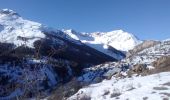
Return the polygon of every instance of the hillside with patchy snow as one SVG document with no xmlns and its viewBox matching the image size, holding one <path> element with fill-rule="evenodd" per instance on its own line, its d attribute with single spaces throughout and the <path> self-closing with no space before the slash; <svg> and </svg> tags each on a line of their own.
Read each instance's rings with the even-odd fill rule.
<svg viewBox="0 0 170 100">
<path fill-rule="evenodd" d="M 129 75 L 127 74 L 142 74 L 140 73 L 149 74 L 148 69 L 155 69 L 156 65 L 155 66 L 154 62 L 158 62 L 159 63 L 159 66 L 156 67 L 158 67 L 161 65 L 165 67 L 167 67 L 170 65 L 165 63 L 167 63 L 168 62 L 161 62 L 157 60 L 160 60 L 165 59 L 169 60 L 170 52 L 170 41 L 163 41 L 161 42 L 156 44 L 147 48 L 146 48 L 139 52 L 137 52 L 129 57 L 125 58 L 118 62 L 113 62 L 105 63 L 95 66 L 89 68 L 85 68 L 84 70 L 84 74 L 83 75 L 79 77 L 79 80 L 87 82 L 100 82 L 100 80 L 107 78 L 112 78 L 110 77 L 116 75 L 125 77 Z M 163 69 L 165 68 L 161 68 L 159 70 Z M 167 69 L 168 72 L 168 68 Z"/>
<path fill-rule="evenodd" d="M 85 68 L 84 70 L 84 74 L 77 79 L 81 80 L 79 81 L 88 82 L 92 84 L 81 89 L 75 94 L 69 98 L 67 99 L 70 100 L 79 100 L 83 99 L 92 100 L 169 100 L 170 96 L 170 78 L 169 80 L 170 75 L 169 70 L 170 72 L 170 40 L 165 40 L 167 41 L 157 42 L 151 45 L 144 49 L 143 48 L 137 52 L 136 52 L 132 55 L 118 62 L 113 62 L 101 64 L 90 68 Z M 168 73 L 163 73 L 163 72 L 167 72 Z"/>
<path fill-rule="evenodd" d="M 161 73 L 147 76 L 141 77 L 142 76 L 136 77 L 134 76 L 130 78 L 119 79 L 113 78 L 110 80 L 105 80 L 100 83 L 96 84 L 93 84 L 89 86 L 79 90 L 78 93 L 77 93 L 68 99 L 69 100 L 170 100 L 167 98 L 170 98 L 170 72 L 165 72 L 167 73 Z"/>
</svg>

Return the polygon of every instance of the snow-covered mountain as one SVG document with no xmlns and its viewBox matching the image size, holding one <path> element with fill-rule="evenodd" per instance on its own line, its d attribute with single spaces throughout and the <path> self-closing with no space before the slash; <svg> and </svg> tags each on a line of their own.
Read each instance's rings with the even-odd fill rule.
<svg viewBox="0 0 170 100">
<path fill-rule="evenodd" d="M 166 59 L 164 58 L 160 58 L 163 57 L 170 56 L 170 41 L 166 41 L 158 42 L 156 40 L 156 44 L 155 41 L 149 48 L 147 44 L 147 48 L 143 49 L 143 48 L 137 52 L 136 50 L 136 46 L 133 51 L 136 53 L 130 55 L 130 56 L 118 62 L 105 63 L 100 65 L 94 66 L 93 67 L 84 69 L 84 75 L 82 75 L 79 79 L 82 81 L 95 81 L 96 77 L 102 77 L 106 75 L 108 76 L 113 75 L 116 73 L 118 73 L 125 74 L 129 69 L 133 69 L 135 67 L 133 66 L 143 65 L 139 67 L 143 67 L 147 69 L 151 69 L 157 67 L 152 63 L 157 62 L 158 59 Z M 144 45 L 146 43 L 145 41 Z M 164 65 L 163 63 L 162 65 Z M 149 42 L 150 44 L 150 41 Z"/>
<path fill-rule="evenodd" d="M 95 99 L 104 100 L 111 100 L 120 99 L 124 100 L 128 99 L 132 100 L 136 97 L 135 99 L 143 100 L 150 99 L 163 99 L 169 95 L 169 78 L 170 73 L 161 73 L 165 71 L 170 71 L 170 40 L 168 39 L 164 41 L 141 41 L 132 34 L 119 30 L 108 32 L 81 33 L 73 30 L 60 30 L 54 29 L 36 22 L 30 21 L 23 18 L 17 13 L 15 11 L 7 9 L 0 10 L 0 100 L 23 99 L 34 98 L 43 99 L 47 97 L 47 100 L 80 100 L 97 100 Z M 154 74 L 156 75 L 137 77 L 141 75 Z M 126 58 L 123 52 L 129 52 Z"/>
<path fill-rule="evenodd" d="M 17 37 L 20 37 L 18 36 L 25 37 L 29 38 L 31 39 L 26 42 L 27 47 L 28 46 L 33 46 L 33 42 L 41 38 L 43 38 L 46 36 L 41 32 L 40 28 L 41 30 L 42 25 L 38 23 L 26 20 L 25 20 L 17 13 L 11 10 L 7 9 L 4 9 L 0 11 L 0 27 L 1 25 L 0 34 L 0 42 L 13 43 L 18 46 L 22 46 L 21 45 L 26 43 Z"/>
<path fill-rule="evenodd" d="M 125 32 L 122 30 L 118 30 L 107 32 L 101 32 L 87 33 L 83 33 L 77 32 L 71 29 L 69 30 L 64 30 L 65 34 L 66 33 L 73 38 L 77 40 L 79 40 L 88 45 L 97 49 L 108 49 L 109 45 L 110 46 L 117 49 L 117 50 L 126 51 L 133 49 L 135 46 L 143 42 L 137 38 L 137 37 L 130 33 L 126 32 Z M 96 46 L 97 45 L 99 46 Z"/>
<path fill-rule="evenodd" d="M 64 33 L 59 30 L 53 29 L 39 23 L 23 19 L 20 15 L 13 11 L 8 9 L 4 9 L 0 11 L 0 42 L 5 43 L 13 43 L 17 46 L 26 45 L 29 47 L 33 47 L 33 43 L 38 40 L 45 38 L 46 36 L 44 32 L 47 32 L 53 34 L 53 33 L 58 36 L 69 40 L 69 41 L 73 42 L 77 44 L 83 44 L 79 42 L 81 41 L 76 41 L 79 40 L 75 37 L 74 36 L 72 33 L 66 32 L 67 34 Z M 119 60 L 125 57 L 124 56 L 120 51 L 111 48 L 109 48 L 113 50 L 110 50 L 109 53 L 105 53 L 107 54 L 112 54 L 111 58 L 112 57 L 115 58 Z M 91 47 L 96 47 L 98 51 L 102 52 L 107 50 L 102 49 L 101 45 L 99 44 L 92 44 L 95 45 Z M 69 35 L 71 34 L 73 35 Z"/>
<path fill-rule="evenodd" d="M 95 83 L 81 89 L 75 94 L 69 98 L 67 99 L 70 100 L 78 99 L 103 100 L 118 100 L 116 99 L 123 100 L 158 100 L 162 99 L 165 100 L 169 98 L 170 86 L 170 79 L 168 78 L 170 75 L 170 42 L 169 40 L 164 41 L 160 41 L 162 42 L 154 41 L 156 42 L 150 41 L 145 41 L 147 42 L 143 44 L 149 43 L 150 44 L 143 48 L 142 44 L 142 49 L 127 58 L 124 59 L 119 62 L 115 62 L 107 63 L 84 69 L 84 73 L 80 78 L 79 76 L 79 80 L 87 82 L 90 82 Z M 107 80 L 104 79 L 106 78 Z M 100 82 L 98 83 L 95 82 Z"/>
<path fill-rule="evenodd" d="M 128 100 L 126 99 L 133 100 L 142 100 L 147 98 L 149 100 L 157 100 L 169 98 L 169 94 L 168 96 L 170 90 L 169 85 L 170 79 L 164 77 L 169 77 L 170 65 L 170 40 L 165 40 L 167 41 L 146 41 L 142 44 L 141 44 L 134 48 L 134 53 L 128 57 L 118 62 L 114 62 L 101 64 L 90 68 L 85 68 L 84 70 L 84 74 L 78 78 L 81 81 L 94 83 L 81 89 L 75 94 L 68 99 L 69 100 L 74 100 L 75 98 L 82 99 L 89 99 L 93 100 L 97 99 L 102 100 L 118 100 L 116 99 L 124 100 Z M 163 72 L 167 72 L 168 73 L 163 73 Z M 154 74 L 155 75 L 150 75 L 150 74 Z"/>
<path fill-rule="evenodd" d="M 78 43 L 80 42 L 76 41 L 72 38 L 66 34 L 65 34 L 58 30 L 53 28 L 48 27 L 39 23 L 24 19 L 17 13 L 15 11 L 8 9 L 4 9 L 0 11 L 0 42 L 5 43 L 13 43 L 17 46 L 25 45 L 29 47 L 33 47 L 33 43 L 37 40 L 38 40 L 42 39 L 46 37 L 45 32 L 50 32 L 51 34 L 56 33 L 58 33 L 54 35 L 56 35 L 63 38 L 71 40 L 72 42 L 76 42 Z"/>
<path fill-rule="evenodd" d="M 113 51 L 115 55 L 114 57 L 109 56 L 85 44 L 80 41 L 74 39 L 60 30 L 53 29 L 39 23 L 27 20 L 21 17 L 19 14 L 12 10 L 6 9 L 0 10 L 0 99 L 7 99 L 7 100 L 15 98 L 17 96 L 23 96 L 23 94 L 27 98 L 35 97 L 37 93 L 41 91 L 41 92 L 46 93 L 42 96 L 48 95 L 49 91 L 54 88 L 57 84 L 62 83 L 66 83 L 74 77 L 81 75 L 82 69 L 85 67 L 90 67 L 94 65 L 100 64 L 105 62 L 116 61 L 118 60 L 119 56 L 123 57 L 125 55 L 123 53 L 115 49 Z M 9 89 L 6 91 L 7 87 Z"/>
</svg>

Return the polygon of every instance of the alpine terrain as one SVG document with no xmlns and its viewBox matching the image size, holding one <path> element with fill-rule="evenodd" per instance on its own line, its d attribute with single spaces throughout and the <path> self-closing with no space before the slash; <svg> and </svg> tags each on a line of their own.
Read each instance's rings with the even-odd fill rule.
<svg viewBox="0 0 170 100">
<path fill-rule="evenodd" d="M 150 40 L 141 40 L 131 33 L 126 32 L 122 30 L 116 30 L 108 32 L 94 32 L 92 33 L 78 32 L 72 29 L 66 30 L 67 29 L 60 30 L 35 22 L 23 18 L 15 11 L 8 9 L 2 9 L 0 12 L 0 100 L 73 100 L 161 100 L 169 100 L 170 96 L 170 40 L 168 39 L 162 41 Z"/>
</svg>

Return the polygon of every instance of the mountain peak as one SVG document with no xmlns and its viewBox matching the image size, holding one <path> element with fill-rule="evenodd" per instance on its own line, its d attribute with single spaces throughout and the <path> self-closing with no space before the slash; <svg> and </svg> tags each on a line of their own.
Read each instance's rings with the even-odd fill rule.
<svg viewBox="0 0 170 100">
<path fill-rule="evenodd" d="M 12 15 L 20 16 L 18 13 L 10 9 L 3 9 L 1 10 L 0 11 L 0 15 L 9 15 L 14 16 Z"/>
<path fill-rule="evenodd" d="M 112 30 L 114 31 L 104 32 L 96 32 L 92 33 L 92 37 L 96 38 L 93 40 L 97 40 L 95 41 L 98 42 L 109 45 L 119 50 L 123 51 L 127 51 L 134 48 L 134 46 L 135 46 L 143 41 L 140 40 L 134 35 L 132 33 L 126 32 L 122 30 Z"/>
<path fill-rule="evenodd" d="M 71 33 L 76 34 L 80 32 L 75 31 L 77 30 L 71 29 L 66 29 L 68 30 L 63 29 L 62 31 L 66 32 L 67 33 Z"/>
<path fill-rule="evenodd" d="M 117 30 L 109 31 L 111 32 L 119 32 L 120 33 L 125 32 L 121 29 Z"/>
<path fill-rule="evenodd" d="M 24 43 L 25 42 L 19 39 L 18 38 L 18 37 L 33 38 L 31 42 L 31 38 L 27 44 L 25 45 L 32 47 L 33 44 L 32 44 L 34 41 L 40 39 L 38 38 L 42 38 L 46 36 L 42 33 L 41 27 L 42 29 L 42 25 L 39 23 L 38 23 L 31 21 L 23 19 L 19 14 L 12 10 L 8 9 L 4 9 L 0 10 L 0 42 L 5 43 L 3 42 L 8 43 L 12 43 L 16 45 L 17 46 L 23 45 Z"/>
</svg>

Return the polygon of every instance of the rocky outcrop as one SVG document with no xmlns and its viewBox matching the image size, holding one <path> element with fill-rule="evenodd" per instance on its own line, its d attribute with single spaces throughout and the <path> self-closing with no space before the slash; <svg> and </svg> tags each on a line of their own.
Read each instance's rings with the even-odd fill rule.
<svg viewBox="0 0 170 100">
<path fill-rule="evenodd" d="M 133 68 L 130 68 L 130 71 L 129 69 L 127 73 L 128 77 L 130 77 L 135 74 L 140 75 L 146 75 L 148 73 L 148 69 L 146 64 L 137 64 L 133 66 L 131 67 Z"/>
<path fill-rule="evenodd" d="M 163 72 L 170 71 L 170 56 L 163 56 L 161 57 L 152 63 L 152 66 L 156 67 L 154 68 L 156 69 L 151 70 L 150 73 L 156 73 Z"/>
<path fill-rule="evenodd" d="M 147 66 L 144 64 L 138 64 L 134 66 L 133 65 L 132 71 L 137 72 L 135 73 L 140 73 L 144 71 L 145 71 Z"/>
</svg>

